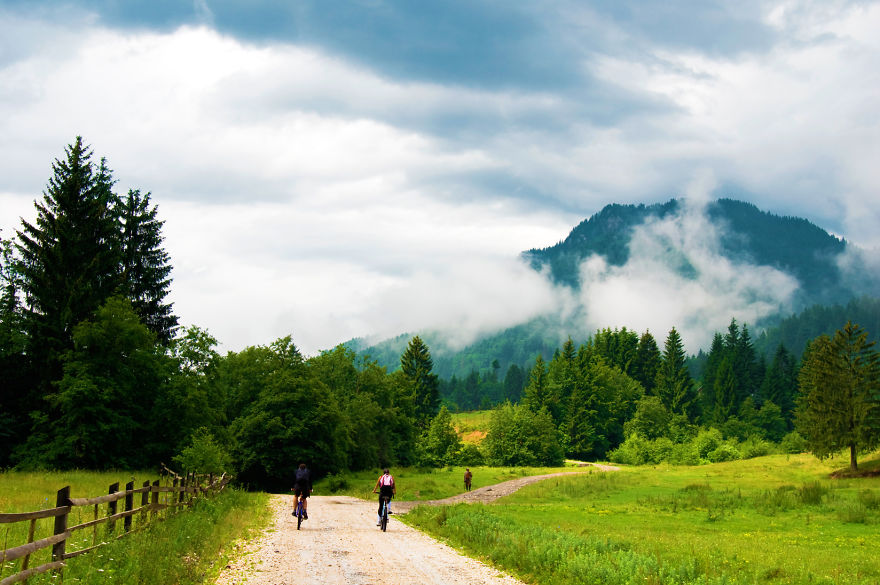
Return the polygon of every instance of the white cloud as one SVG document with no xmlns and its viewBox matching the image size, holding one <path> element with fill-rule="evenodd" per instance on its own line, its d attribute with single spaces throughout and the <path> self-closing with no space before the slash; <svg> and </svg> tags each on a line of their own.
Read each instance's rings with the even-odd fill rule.
<svg viewBox="0 0 880 585">
<path fill-rule="evenodd" d="M 583 263 L 581 273 L 584 284 L 580 296 L 586 318 L 586 332 L 609 326 L 624 326 L 637 331 L 650 330 L 657 340 L 663 339 L 672 327 L 677 328 L 690 352 L 709 347 L 714 332 L 724 330 L 732 317 L 749 324 L 787 307 L 798 285 L 795 279 L 773 268 L 731 261 L 720 254 L 719 231 L 706 216 L 704 203 L 689 200 L 679 214 L 662 219 L 652 219 L 635 229 L 630 246 L 630 260 L 623 266 L 609 266 L 600 257 L 592 257 Z"/>
<path fill-rule="evenodd" d="M 720 184 L 734 183 L 769 197 L 760 208 L 838 222 L 849 240 L 878 246 L 877 161 L 880 154 L 879 7 L 874 4 L 823 9 L 819 3 L 789 2 L 766 17 L 785 40 L 768 53 L 725 58 L 659 49 L 578 54 L 600 86 L 650 104 L 610 122 L 586 114 L 577 92 L 486 90 L 392 79 L 316 49 L 284 44 L 247 44 L 203 26 L 162 33 L 110 30 L 88 15 L 72 18 L 70 26 L 0 14 L 0 227 L 8 238 L 45 186 L 53 159 L 79 134 L 108 158 L 123 191 L 130 187 L 151 191 L 166 224 L 167 246 L 175 266 L 173 298 L 182 321 L 207 327 L 231 349 L 292 333 L 297 344 L 311 352 L 354 336 L 447 326 L 459 343 L 569 301 L 515 261 L 518 251 L 554 244 L 582 218 L 611 202 L 647 202 L 684 193 L 701 201 Z M 584 290 L 591 327 L 624 324 L 661 334 L 674 323 L 696 343 L 733 314 L 749 323 L 785 299 L 792 285 L 776 274 L 721 262 L 711 240 L 694 240 L 702 225 L 699 213 L 677 225 L 647 225 L 633 243 L 645 250 L 625 267 L 586 266 L 594 281 Z M 673 277 L 651 250 L 662 241 L 699 269 L 695 281 Z M 628 44 L 627 31 L 605 27 L 595 12 L 583 26 L 609 31 L 607 48 Z M 192 2 L 203 23 L 211 22 L 211 6 L 204 0 Z M 511 192 L 470 179 L 500 176 Z M 524 193 L 540 192 L 546 199 L 530 202 Z M 454 133 L 444 126 L 445 119 L 457 119 Z M 760 282 L 775 283 L 773 292 L 761 290 Z M 671 227 L 684 229 L 680 240 Z"/>
</svg>

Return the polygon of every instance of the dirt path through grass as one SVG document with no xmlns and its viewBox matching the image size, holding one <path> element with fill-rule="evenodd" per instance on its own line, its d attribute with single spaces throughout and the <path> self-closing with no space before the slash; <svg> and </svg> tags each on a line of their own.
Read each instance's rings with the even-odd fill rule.
<svg viewBox="0 0 880 585">
<path fill-rule="evenodd" d="M 384 534 L 376 525 L 377 503 L 344 496 L 312 496 L 309 506 L 310 516 L 299 532 L 292 514 L 293 496 L 272 496 L 273 524 L 257 539 L 246 546 L 247 552 L 224 569 L 216 585 L 277 585 L 293 583 L 308 585 L 406 585 L 415 584 L 438 585 L 523 585 L 519 581 L 476 560 L 463 556 L 451 548 L 397 521 L 395 516 L 423 503 L 491 502 L 526 485 L 565 473 L 520 478 L 433 502 L 395 502 L 392 507 L 395 512 Z"/>
</svg>

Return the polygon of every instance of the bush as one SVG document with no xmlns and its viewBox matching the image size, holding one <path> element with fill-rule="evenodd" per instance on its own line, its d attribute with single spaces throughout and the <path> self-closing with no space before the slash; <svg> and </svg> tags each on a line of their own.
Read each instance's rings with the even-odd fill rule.
<svg viewBox="0 0 880 585">
<path fill-rule="evenodd" d="M 708 456 L 709 461 L 716 463 L 737 460 L 741 458 L 740 452 L 732 445 L 728 443 L 724 443 L 714 450 L 709 453 Z"/>
<path fill-rule="evenodd" d="M 210 473 L 218 474 L 232 471 L 231 457 L 227 451 L 217 443 L 207 428 L 202 427 L 193 433 L 190 445 L 182 450 L 180 454 L 174 457 L 173 461 L 178 464 L 183 472 Z"/>
<path fill-rule="evenodd" d="M 701 430 L 693 440 L 692 445 L 696 455 L 700 459 L 707 459 L 710 453 L 718 449 L 722 442 L 722 436 L 720 431 L 714 427 L 709 429 Z"/>
<path fill-rule="evenodd" d="M 328 491 L 331 493 L 335 493 L 347 489 L 350 485 L 348 477 L 344 473 L 336 474 L 331 474 L 333 473 L 327 475 L 327 481 Z"/>
<path fill-rule="evenodd" d="M 648 441 L 635 432 L 627 437 L 625 441 L 616 449 L 610 452 L 608 456 L 612 462 L 630 465 L 643 465 L 649 461 L 649 456 Z"/>
<path fill-rule="evenodd" d="M 742 459 L 748 459 L 766 455 L 772 452 L 772 448 L 771 444 L 756 436 L 752 435 L 744 442 L 740 446 L 740 451 Z"/>
<path fill-rule="evenodd" d="M 477 445 L 472 443 L 466 443 L 458 453 L 457 460 L 458 465 L 470 467 L 480 466 L 484 464 L 484 455 Z"/>
<path fill-rule="evenodd" d="M 780 448 L 783 453 L 792 454 L 798 454 L 807 451 L 807 444 L 805 439 L 796 431 L 793 431 L 785 435 L 780 443 Z"/>
</svg>

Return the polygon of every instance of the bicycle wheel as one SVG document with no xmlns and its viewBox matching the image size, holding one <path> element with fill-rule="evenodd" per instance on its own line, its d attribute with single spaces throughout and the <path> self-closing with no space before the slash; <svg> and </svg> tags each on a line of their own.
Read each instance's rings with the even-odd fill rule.
<svg viewBox="0 0 880 585">
<path fill-rule="evenodd" d="M 303 503 L 300 501 L 297 506 L 297 530 L 300 530 L 303 518 Z"/>
<path fill-rule="evenodd" d="M 383 506 L 383 511 L 381 519 L 381 529 L 383 532 L 386 531 L 388 520 L 388 503 L 386 499 Z"/>
</svg>

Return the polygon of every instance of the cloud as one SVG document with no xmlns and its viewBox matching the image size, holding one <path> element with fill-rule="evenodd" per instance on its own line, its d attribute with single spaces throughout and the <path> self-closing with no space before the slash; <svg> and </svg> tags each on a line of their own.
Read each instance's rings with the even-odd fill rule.
<svg viewBox="0 0 880 585">
<path fill-rule="evenodd" d="M 296 342 L 313 351 L 356 336 L 453 324 L 458 342 L 570 301 L 515 265 L 518 251 L 559 242 L 577 222 L 609 203 L 649 203 L 685 193 L 692 198 L 734 187 L 766 211 L 803 216 L 860 244 L 880 246 L 877 194 L 880 135 L 878 92 L 880 8 L 876 3 L 746 2 L 734 12 L 720 4 L 679 3 L 664 9 L 633 2 L 584 5 L 563 0 L 514 9 L 495 3 L 458 3 L 439 13 L 395 3 L 363 3 L 347 14 L 308 6 L 196 1 L 147 9 L 131 3 L 102 2 L 87 11 L 67 2 L 0 11 L 0 190 L 3 234 L 8 236 L 45 186 L 52 162 L 79 133 L 110 161 L 122 192 L 130 187 L 152 192 L 165 224 L 174 267 L 174 302 L 184 321 L 206 326 L 233 349 L 293 332 Z M 755 279 L 779 277 L 717 262 L 712 241 L 678 240 L 655 224 L 636 239 L 646 250 L 662 242 L 699 271 L 696 279 L 676 280 L 661 269 L 668 258 L 649 256 L 623 269 L 591 264 L 593 302 L 622 323 L 630 318 L 612 301 L 631 297 L 638 323 L 655 323 L 639 301 L 652 298 L 664 314 L 693 320 L 694 340 L 727 301 L 750 323 L 771 303 L 786 303 L 785 281 L 771 295 L 756 290 Z M 681 13 L 693 15 L 695 24 L 678 34 Z M 696 242 L 708 250 L 705 258 L 683 246 Z M 477 18 L 461 32 L 457 26 L 474 10 Z M 682 217 L 682 229 L 700 224 Z"/>
<path fill-rule="evenodd" d="M 656 338 L 662 339 L 673 326 L 679 331 L 689 351 L 696 353 L 701 348 L 707 348 L 715 332 L 724 330 L 732 317 L 751 325 L 788 307 L 798 286 L 796 279 L 776 269 L 733 261 L 721 255 L 721 228 L 712 223 L 705 213 L 705 201 L 686 200 L 678 214 L 662 219 L 650 219 L 634 230 L 630 246 L 630 258 L 624 266 L 610 266 L 598 255 L 587 259 L 581 266 L 582 287 L 579 299 L 582 305 L 584 333 L 588 334 L 600 328 L 625 326 L 636 331 L 650 330 Z"/>
</svg>

